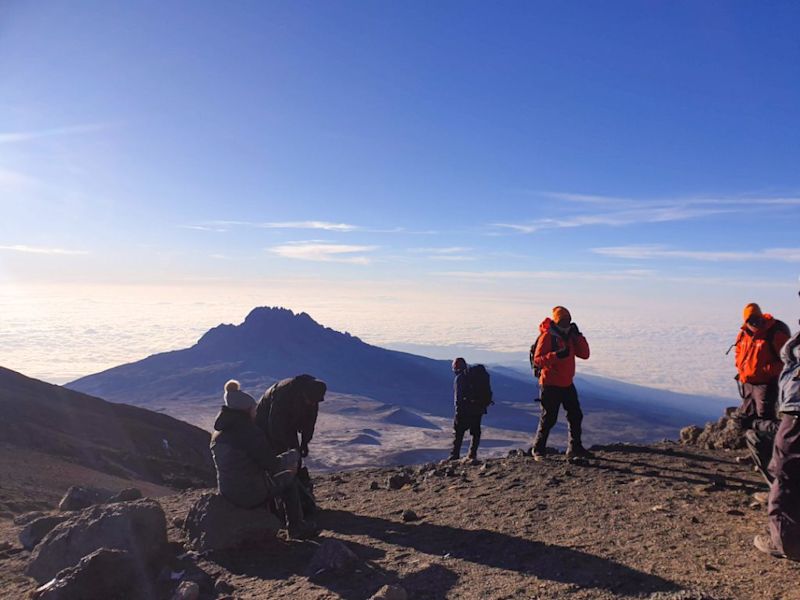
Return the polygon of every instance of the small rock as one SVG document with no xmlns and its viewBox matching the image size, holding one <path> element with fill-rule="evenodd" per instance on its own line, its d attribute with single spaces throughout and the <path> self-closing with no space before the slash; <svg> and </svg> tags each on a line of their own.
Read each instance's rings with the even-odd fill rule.
<svg viewBox="0 0 800 600">
<path fill-rule="evenodd" d="M 106 490 L 96 488 L 76 486 L 72 486 L 67 491 L 58 506 L 59 510 L 63 512 L 80 510 L 93 505 L 104 503 L 113 495 Z"/>
<path fill-rule="evenodd" d="M 200 586 L 193 581 L 183 581 L 178 587 L 172 597 L 172 600 L 198 600 L 200 593 Z"/>
<path fill-rule="evenodd" d="M 419 516 L 414 511 L 410 509 L 405 509 L 402 514 L 402 521 L 407 522 L 415 521 L 419 520 Z"/>
<path fill-rule="evenodd" d="M 342 576 L 353 572 L 359 562 L 357 555 L 346 545 L 342 542 L 334 539 L 326 539 L 319 547 L 312 558 L 306 571 L 308 578 L 312 580 L 319 580 L 329 576 Z"/>
<path fill-rule="evenodd" d="M 171 521 L 174 527 L 175 527 L 179 529 L 183 529 L 185 524 L 185 519 L 181 517 L 173 517 Z"/>
<path fill-rule="evenodd" d="M 376 481 L 371 481 L 369 488 L 370 490 L 374 491 L 380 489 L 380 486 L 378 482 Z"/>
<path fill-rule="evenodd" d="M 396 585 L 385 585 L 368 600 L 407 600 L 408 596 L 406 591 L 403 587 Z"/>
<path fill-rule="evenodd" d="M 62 513 L 54 515 L 40 517 L 28 523 L 20 532 L 18 537 L 21 544 L 26 550 L 32 550 L 53 528 L 72 517 L 73 513 Z"/>
<path fill-rule="evenodd" d="M 0 543 L 0 552 L 4 552 L 13 548 L 13 546 L 10 542 L 4 541 Z"/>
<path fill-rule="evenodd" d="M 387 489 L 394 490 L 398 490 L 402 488 L 406 485 L 411 483 L 410 477 L 405 472 L 393 474 L 388 476 L 386 485 Z"/>
<path fill-rule="evenodd" d="M 745 513 L 739 510 L 735 509 L 730 509 L 726 511 L 726 514 L 733 516 L 744 516 Z"/>
<path fill-rule="evenodd" d="M 231 594 L 235 591 L 235 587 L 227 581 L 223 579 L 220 579 L 215 582 L 214 586 L 214 590 L 217 595 L 222 595 Z"/>
<path fill-rule="evenodd" d="M 131 590 L 141 590 L 148 585 L 142 581 L 135 561 L 127 551 L 100 548 L 80 559 L 77 564 L 62 570 L 46 584 L 38 588 L 30 597 L 36 600 L 102 600 L 110 598 L 131 598 Z"/>
</svg>

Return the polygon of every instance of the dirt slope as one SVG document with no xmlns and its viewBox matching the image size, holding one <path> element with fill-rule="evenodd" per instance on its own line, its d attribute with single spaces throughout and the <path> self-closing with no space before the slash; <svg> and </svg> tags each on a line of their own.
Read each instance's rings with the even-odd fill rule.
<svg viewBox="0 0 800 600">
<path fill-rule="evenodd" d="M 752 537 L 765 527 L 764 507 L 751 507 L 750 493 L 763 489 L 760 479 L 735 462 L 733 452 L 687 449 L 666 443 L 647 447 L 613 445 L 597 452 L 597 459 L 576 466 L 557 456 L 539 464 L 525 457 L 491 460 L 483 466 L 458 466 L 448 475 L 443 468 L 411 468 L 412 483 L 399 490 L 385 489 L 386 477 L 400 470 L 367 470 L 324 475 L 317 479 L 317 491 L 324 511 L 319 517 L 324 536 L 343 540 L 364 562 L 355 574 L 313 584 L 303 574 L 316 547 L 314 542 L 273 543 L 262 548 L 196 559 L 195 565 L 183 564 L 206 572 L 210 580 L 224 580 L 240 598 L 328 598 L 365 599 L 386 583 L 400 583 L 414 599 L 459 598 L 568 598 L 585 599 L 634 598 L 799 599 L 800 564 L 770 559 L 752 548 Z M 30 586 L 20 575 L 25 553 L 16 553 L 0 561 L 0 585 L 21 594 Z M 199 491 L 194 491 L 160 499 L 171 518 L 183 518 Z M 0 520 L 0 543 L 14 534 L 9 523 Z M 406 508 L 417 512 L 420 521 L 403 522 L 402 513 Z M 171 527 L 170 538 L 180 541 L 180 531 Z M 210 586 L 203 597 L 216 597 Z M 380 489 L 370 490 L 372 481 L 380 483 Z"/>
</svg>

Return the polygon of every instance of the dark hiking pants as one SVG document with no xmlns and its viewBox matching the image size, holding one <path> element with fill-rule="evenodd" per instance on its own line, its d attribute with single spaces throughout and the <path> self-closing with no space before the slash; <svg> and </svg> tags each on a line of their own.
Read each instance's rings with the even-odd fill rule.
<svg viewBox="0 0 800 600">
<path fill-rule="evenodd" d="M 789 558 L 800 560 L 800 416 L 784 414 L 776 435 L 772 460 L 769 466 L 770 471 L 774 478 L 770 491 L 768 504 L 769 528 L 774 545 Z"/>
<path fill-rule="evenodd" d="M 738 410 L 738 417 L 744 429 L 750 429 L 756 419 L 767 420 L 777 420 L 775 409 L 778 398 L 778 385 L 776 380 L 766 384 L 755 384 L 745 383 L 741 385 L 742 404 Z"/>
<path fill-rule="evenodd" d="M 481 436 L 481 425 L 482 415 L 467 415 L 467 416 L 456 414 L 453 425 L 454 433 L 453 447 L 451 453 L 450 458 L 455 459 L 459 458 L 462 444 L 466 431 L 470 431 L 471 441 L 469 451 L 469 458 L 476 458 Z"/>
<path fill-rule="evenodd" d="M 564 406 L 568 423 L 568 443 L 570 448 L 577 448 L 582 446 L 581 437 L 581 426 L 583 416 L 578 399 L 577 391 L 574 384 L 567 387 L 544 385 L 541 390 L 541 414 L 533 448 L 535 454 L 544 454 L 546 450 L 547 439 L 551 430 L 557 421 L 560 406 Z"/>
<path fill-rule="evenodd" d="M 774 442 L 779 423 L 779 421 L 756 419 L 752 424 L 752 428 L 745 431 L 745 440 L 752 459 L 757 469 L 765 479 L 769 486 L 773 479 L 768 470 L 768 466 L 772 457 Z"/>
</svg>

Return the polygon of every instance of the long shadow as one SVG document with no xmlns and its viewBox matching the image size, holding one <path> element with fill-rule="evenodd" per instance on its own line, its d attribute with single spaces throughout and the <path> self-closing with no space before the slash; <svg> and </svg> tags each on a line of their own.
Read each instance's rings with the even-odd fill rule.
<svg viewBox="0 0 800 600">
<path fill-rule="evenodd" d="M 596 450 L 621 454 L 653 454 L 663 456 L 682 458 L 699 462 L 711 462 L 732 465 L 737 464 L 733 461 L 716 457 L 693 453 L 683 450 L 674 450 L 670 448 L 665 449 L 646 446 L 627 444 L 609 444 L 605 445 L 592 446 Z"/>
<path fill-rule="evenodd" d="M 679 586 L 671 581 L 633 569 L 617 562 L 566 547 L 539 542 L 484 529 L 470 530 L 426 523 L 412 525 L 335 510 L 326 510 L 321 516 L 322 525 L 332 531 L 343 534 L 368 536 L 396 546 L 411 548 L 424 553 L 445 558 L 454 558 L 494 568 L 508 570 L 546 580 L 575 585 L 584 589 L 604 589 L 620 594 L 637 594 L 679 590 Z"/>
</svg>

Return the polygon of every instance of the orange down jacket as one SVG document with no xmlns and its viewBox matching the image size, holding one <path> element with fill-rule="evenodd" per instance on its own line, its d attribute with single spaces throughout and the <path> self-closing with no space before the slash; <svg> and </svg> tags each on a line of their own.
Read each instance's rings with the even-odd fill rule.
<svg viewBox="0 0 800 600">
<path fill-rule="evenodd" d="M 780 356 L 781 349 L 790 336 L 785 325 L 769 314 L 763 314 L 765 322 L 761 328 L 753 332 L 743 325 L 735 343 L 735 352 L 736 364 L 740 383 L 765 384 L 778 379 L 783 366 Z"/>
<path fill-rule="evenodd" d="M 572 385 L 576 369 L 575 358 L 588 359 L 590 355 L 589 345 L 584 336 L 580 334 L 573 334 L 566 337 L 558 330 L 550 318 L 546 318 L 539 326 L 540 336 L 534 355 L 534 365 L 541 368 L 541 373 L 539 379 L 540 385 L 550 385 L 562 387 L 567 387 Z M 560 351 L 563 355 L 565 348 L 567 351 L 562 359 L 557 356 Z"/>
</svg>

